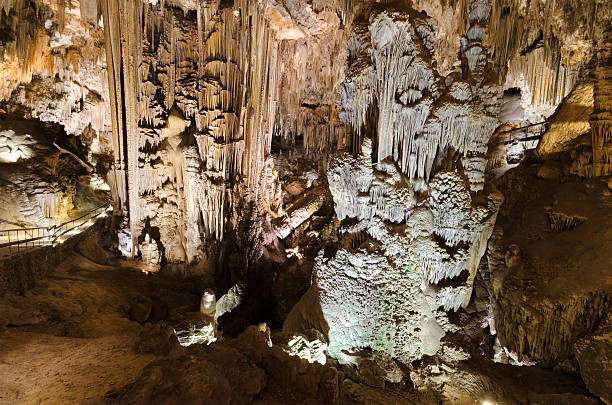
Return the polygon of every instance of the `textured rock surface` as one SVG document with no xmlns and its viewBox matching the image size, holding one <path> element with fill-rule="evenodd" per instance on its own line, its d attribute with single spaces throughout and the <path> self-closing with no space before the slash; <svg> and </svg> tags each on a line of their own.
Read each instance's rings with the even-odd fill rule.
<svg viewBox="0 0 612 405">
<path fill-rule="evenodd" d="M 332 158 L 327 174 L 337 217 L 341 222 L 341 247 L 332 257 L 320 252 L 314 264 L 311 289 L 288 317 L 284 329 L 317 327 L 329 337 L 329 353 L 344 362 L 356 362 L 357 352 L 366 347 L 407 363 L 438 351 L 441 338 L 452 329 L 445 312 L 468 304 L 477 267 L 486 247 L 502 197 L 492 189 L 475 196 L 484 186 L 484 149 L 496 123 L 498 88 L 483 81 L 487 66 L 478 50 L 466 46 L 463 56 L 466 60 L 465 73 L 472 82 L 453 76 L 443 81 L 432 64 L 433 22 L 410 8 L 375 8 L 367 21 L 356 20 L 349 43 L 349 67 L 343 89 L 343 117 L 362 135 L 359 154 L 342 153 Z M 475 25 L 487 18 L 475 14 L 469 21 Z M 456 153 L 463 164 L 456 168 L 450 157 Z M 374 108 L 376 120 L 370 123 L 367 111 Z"/>
<path fill-rule="evenodd" d="M 78 213 L 95 208 L 106 200 L 105 193 L 95 183 L 96 176 L 87 160 L 87 154 L 75 138 L 67 138 L 61 127 L 21 118 L 13 114 L 8 114 L 0 123 L 0 182 L 3 191 L 0 195 L 0 202 L 3 208 L 0 214 L 0 229 L 13 229 L 23 227 L 49 227 L 79 216 Z"/>
<path fill-rule="evenodd" d="M 612 242 L 610 230 L 610 195 L 603 180 L 595 180 L 583 183 L 575 178 L 561 183 L 557 180 L 541 180 L 535 178 L 535 168 L 528 167 L 509 172 L 500 182 L 501 190 L 512 190 L 500 212 L 499 226 L 503 231 L 503 236 L 490 245 L 488 260 L 495 298 L 495 324 L 501 343 L 519 355 L 525 355 L 551 365 L 563 360 L 572 354 L 574 342 L 595 330 L 610 310 L 612 281 L 609 270 L 612 264 L 607 248 Z M 566 219 L 580 217 L 581 221 L 568 223 Z"/>
<path fill-rule="evenodd" d="M 327 125 L 326 118 L 334 119 L 336 100 L 330 95 L 341 75 L 343 50 L 333 45 L 344 40 L 342 25 L 349 22 L 344 3 L 303 7 L 291 1 L 284 6 L 269 1 L 257 3 L 237 1 L 232 4 L 216 1 L 181 6 L 193 12 L 185 13 L 167 4 L 136 3 L 122 9 L 122 1 L 103 2 L 108 61 L 112 59 L 109 75 L 114 131 L 114 168 L 109 179 L 116 199 L 129 214 L 133 254 L 137 254 L 139 236 L 147 227 L 160 228 L 158 240 L 163 247 L 163 260 L 170 262 L 197 262 L 218 250 L 218 244 L 227 234 L 246 251 L 258 237 L 257 233 L 238 236 L 240 228 L 270 211 L 275 195 L 276 173 L 270 153 L 274 131 L 285 141 L 302 135 L 305 149 L 323 149 L 337 141 L 337 130 Z M 134 24 L 135 38 L 124 28 Z M 123 52 L 125 46 L 136 49 L 134 55 Z M 324 53 L 331 54 L 333 60 L 318 57 Z M 134 21 L 132 16 L 144 15 Z"/>
<path fill-rule="evenodd" d="M 100 246 L 95 239 L 90 237 L 85 239 L 78 243 L 75 250 L 87 258 L 98 264 L 107 264 L 108 258 L 106 253 Z"/>
<path fill-rule="evenodd" d="M 612 403 L 612 327 L 604 327 L 592 334 L 576 342 L 574 346 L 574 351 L 578 360 L 582 377 L 590 391 L 601 398 L 607 404 Z"/>
<path fill-rule="evenodd" d="M 570 94 L 560 105 L 559 109 L 549 119 L 550 123 L 537 148 L 537 154 L 544 155 L 562 151 L 567 149 L 569 143 L 579 136 L 590 132 L 591 128 L 589 124 L 589 119 L 593 111 L 593 83 L 581 83 L 574 88 Z"/>
<path fill-rule="evenodd" d="M 98 147 L 109 147 L 110 115 L 104 56 L 103 30 L 99 23 L 98 3 L 88 0 L 67 2 L 18 0 L 2 3 L 2 17 L 0 21 L 8 35 L 0 43 L 3 56 L 0 71 L 0 100 L 8 100 L 9 110 L 25 111 L 28 116 L 44 122 L 55 122 L 64 127 L 69 135 L 80 135 L 88 128 L 94 132 Z M 90 135 L 86 145 L 90 146 L 93 140 Z"/>
<path fill-rule="evenodd" d="M 108 332 L 124 333 L 140 359 L 158 356 L 135 381 L 133 372 L 98 401 L 116 403 L 164 402 L 255 403 L 414 403 L 467 402 L 592 403 L 581 383 L 565 373 L 580 371 L 593 392 L 609 401 L 602 375 L 607 368 L 608 331 L 600 327 L 612 304 L 610 293 L 610 178 L 610 157 L 611 3 L 606 0 L 418 0 L 410 1 L 238 0 L 106 0 L 94 1 L 0 0 L 0 188 L 5 222 L 48 226 L 91 204 L 104 177 L 113 194 L 117 214 L 112 223 L 120 253 L 138 260 L 121 262 L 120 273 L 80 257 L 82 267 L 60 272 L 49 279 L 50 291 L 25 292 L 40 269 L 21 272 L 26 258 L 2 274 L 3 284 L 26 295 L 2 300 L 2 326 L 92 340 Z M 547 126 L 516 127 L 550 119 L 536 158 L 529 151 L 538 140 L 518 140 Z M 106 262 L 107 254 L 85 242 L 76 249 L 98 262 Z M 537 363 L 553 366 L 555 371 L 511 366 Z M 197 300 L 205 287 L 210 300 L 198 310 Z M 161 277 L 192 279 L 179 287 Z M 46 402 L 72 402 L 53 392 Z M 11 399 L 18 399 L 22 388 L 7 387 Z M 262 321 L 285 330 L 273 333 Z M 94 279 L 112 284 L 95 289 Z M 502 174 L 525 158 L 518 170 Z M 496 183 L 486 184 L 485 168 Z M 58 286 L 63 279 L 74 291 Z"/>
</svg>

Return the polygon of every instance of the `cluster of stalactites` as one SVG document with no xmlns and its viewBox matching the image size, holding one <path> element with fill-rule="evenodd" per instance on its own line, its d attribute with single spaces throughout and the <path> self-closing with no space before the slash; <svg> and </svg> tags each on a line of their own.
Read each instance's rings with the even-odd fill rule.
<svg viewBox="0 0 612 405">
<path fill-rule="evenodd" d="M 594 102 L 594 111 L 590 118 L 590 123 L 592 134 L 593 164 L 593 176 L 604 176 L 612 173 L 612 27 L 610 23 L 612 16 L 612 5 L 606 1 L 600 1 L 598 5 L 597 28 L 595 35 L 597 50 L 597 55 L 595 71 Z"/>
<path fill-rule="evenodd" d="M 292 152 L 314 157 L 345 145 L 347 130 L 346 124 L 338 119 L 339 105 L 338 89 L 344 77 L 344 68 L 347 52 L 346 47 L 354 12 L 352 0 L 343 0 L 328 4 L 314 2 L 311 8 L 291 6 L 287 5 L 287 11 L 294 19 L 277 17 L 275 25 L 283 28 L 279 36 L 287 36 L 289 31 L 298 39 L 282 40 L 279 47 L 279 57 L 281 74 L 277 112 L 275 119 L 275 134 L 283 145 L 291 146 Z"/>
<path fill-rule="evenodd" d="M 494 0 L 492 6 L 489 28 L 490 32 L 486 39 L 498 70 L 500 79 L 505 82 L 505 88 L 520 88 L 523 93 L 523 102 L 527 109 L 527 119 L 532 121 L 541 120 L 552 114 L 557 106 L 570 92 L 584 73 L 583 69 L 592 57 L 593 29 L 596 23 L 599 8 L 595 6 L 596 0 L 560 3 L 552 0 L 523 4 L 519 2 L 503 0 Z M 542 25 L 540 21 L 553 21 L 553 23 Z M 609 19 L 605 24 L 609 25 Z"/>
<path fill-rule="evenodd" d="M 0 21 L 13 35 L 13 40 L 7 40 L 0 45 L 0 100 L 13 98 L 12 102 L 20 103 L 41 120 L 56 122 L 64 126 L 68 134 L 80 134 L 90 124 L 97 133 L 104 131 L 107 108 L 102 89 L 94 83 L 101 79 L 100 72 L 103 68 L 103 49 L 91 38 L 97 38 L 97 7 L 89 7 L 82 2 L 71 3 L 48 1 L 11 0 L 0 2 Z M 29 85 L 35 76 L 39 76 L 47 87 L 41 95 L 38 87 Z M 49 91 L 57 93 L 49 96 Z M 77 47 L 73 45 L 83 43 Z"/>
<path fill-rule="evenodd" d="M 122 7 L 124 0 L 107 0 L 104 5 L 109 60 L 113 62 L 110 77 L 115 135 L 115 178 L 120 180 L 124 169 L 127 182 L 116 181 L 116 196 L 128 196 L 131 236 L 137 238 L 147 220 L 162 224 L 170 220 L 184 235 L 182 243 L 171 248 L 178 253 L 168 260 L 192 260 L 197 244 L 188 238 L 200 240 L 201 236 L 222 240 L 233 204 L 241 202 L 233 193 L 240 193 L 246 200 L 257 200 L 264 191 L 260 190 L 260 176 L 269 155 L 280 86 L 278 43 L 266 17 L 268 4 L 237 0 L 234 7 L 220 7 L 219 1 L 198 2 L 196 12 L 185 14 L 162 3 L 128 2 Z M 164 204 L 160 213 L 164 218 L 155 218 L 157 211 L 146 207 L 151 204 Z M 126 30 L 128 20 L 132 29 Z"/>
<path fill-rule="evenodd" d="M 354 28 L 349 44 L 350 60 L 354 61 L 347 72 L 347 79 L 342 89 L 343 105 L 343 117 L 359 134 L 364 126 L 368 109 L 375 100 L 379 111 L 378 128 L 378 160 L 382 160 L 391 155 L 405 173 L 417 178 L 417 172 L 425 177 L 424 169 L 428 155 L 426 152 L 427 142 L 419 141 L 416 135 L 423 132 L 425 122 L 429 115 L 436 91 L 436 78 L 431 67 L 431 47 L 433 36 L 433 22 L 429 19 L 419 17 L 411 18 L 409 12 L 390 10 L 379 12 L 371 17 L 367 30 L 363 24 Z"/>
<path fill-rule="evenodd" d="M 560 58 L 555 58 L 548 47 L 542 47 L 527 54 L 511 59 L 508 64 L 508 72 L 505 83 L 506 88 L 519 87 L 525 92 L 536 115 L 530 119 L 534 120 L 541 119 L 549 116 L 574 87 L 580 78 L 580 71 L 572 69 Z"/>
<path fill-rule="evenodd" d="M 3 24 L 8 25 L 15 36 L 15 41 L 8 41 L 1 46 L 2 62 L 4 66 L 2 73 L 7 74 L 9 69 L 13 68 L 15 77 L 8 76 L 4 79 L 19 82 L 30 82 L 33 71 L 39 69 L 48 69 L 50 65 L 47 49 L 49 45 L 49 38 L 46 31 L 42 29 L 43 18 L 52 16 L 52 11 L 49 6 L 45 4 L 39 5 L 35 3 L 31 3 L 27 0 L 0 0 L 0 20 Z M 6 98 L 10 93 L 2 95 L 2 100 Z M 5 80 L 1 83 L 6 87 Z"/>
<path fill-rule="evenodd" d="M 338 110 L 336 106 L 332 105 L 326 105 L 322 106 L 318 106 L 314 109 L 307 107 L 297 107 L 297 114 L 283 114 L 277 113 L 275 124 L 275 136 L 278 136 L 284 144 L 293 145 L 303 148 L 303 153 L 312 156 L 318 156 L 321 152 L 333 150 L 337 147 L 341 148 L 346 145 L 348 130 L 347 125 L 338 119 Z M 296 136 L 302 136 L 302 141 L 301 145 L 296 142 Z"/>
<path fill-rule="evenodd" d="M 378 162 L 391 156 L 403 172 L 417 183 L 429 179 L 437 157 L 448 149 L 452 149 L 464 155 L 464 162 L 473 191 L 481 190 L 483 186 L 484 155 L 487 142 L 497 124 L 495 102 L 485 101 L 489 98 L 496 100 L 500 95 L 490 86 L 481 85 L 476 88 L 465 81 L 450 76 L 446 81 L 450 97 L 441 95 L 444 87 L 435 70 L 432 55 L 434 39 L 434 24 L 432 20 L 409 11 L 386 10 L 372 15 L 368 23 L 356 24 L 349 42 L 349 63 L 346 82 L 341 90 L 343 100 L 341 118 L 352 125 L 353 129 L 359 133 L 366 127 L 368 111 L 374 105 L 379 112 L 376 125 Z M 486 66 L 486 51 L 483 40 L 487 30 L 483 28 L 489 16 L 488 2 L 474 1 L 470 3 L 469 13 L 471 26 L 462 43 L 462 56 L 466 62 L 465 73 L 482 83 Z"/>
</svg>

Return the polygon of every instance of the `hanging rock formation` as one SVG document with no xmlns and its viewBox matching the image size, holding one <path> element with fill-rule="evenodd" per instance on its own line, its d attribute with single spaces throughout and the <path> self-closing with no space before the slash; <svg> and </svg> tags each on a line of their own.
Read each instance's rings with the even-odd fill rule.
<svg viewBox="0 0 612 405">
<path fill-rule="evenodd" d="M 321 49 L 315 39 L 327 36 L 341 42 L 344 34 L 341 27 L 349 18 L 344 4 L 325 7 L 280 6 L 272 2 L 255 3 L 236 1 L 234 5 L 216 1 L 181 4 L 182 11 L 169 4 L 109 0 L 103 3 L 107 49 L 113 118 L 115 161 L 109 181 L 117 200 L 129 215 L 132 255 L 138 254 L 139 239 L 145 229 L 158 228 L 165 261 L 190 263 L 204 260 L 227 234 L 237 230 L 241 221 L 250 221 L 269 212 L 274 196 L 276 176 L 270 153 L 273 134 L 278 133 L 281 140 L 292 143 L 299 134 L 306 150 L 319 150 L 336 145 L 345 124 L 329 127 L 327 120 L 337 116 L 336 100 L 331 95 L 341 77 L 341 62 L 306 68 L 305 64 L 326 60 L 319 55 L 334 51 L 342 59 L 341 47 L 325 41 L 331 48 Z M 303 72 L 321 72 L 317 77 L 303 77 Z"/>
<path fill-rule="evenodd" d="M 26 0 L 0 2 L 0 106 L 1 130 L 0 139 L 0 163 L 2 167 L 0 178 L 4 192 L 0 198 L 3 209 L 0 217 L 3 229 L 21 227 L 45 227 L 59 224 L 81 211 L 99 206 L 106 199 L 99 190 L 106 188 L 91 164 L 99 163 L 103 173 L 104 153 L 110 153 L 110 115 L 103 39 L 96 2 L 89 0 L 66 2 Z"/>
<path fill-rule="evenodd" d="M 23 109 L 30 116 L 44 122 L 54 122 L 62 125 L 69 135 L 81 135 L 89 126 L 95 134 L 97 141 L 110 148 L 104 137 L 110 130 L 110 112 L 108 108 L 108 93 L 102 29 L 98 24 L 99 16 L 96 2 L 89 0 L 69 2 L 19 0 L 1 3 L 0 23 L 9 34 L 0 44 L 2 59 L 0 73 L 0 100 L 7 101 L 6 106 L 10 109 Z M 89 147 L 93 139 L 88 139 L 85 143 Z"/>
<path fill-rule="evenodd" d="M 330 354 L 347 362 L 357 362 L 361 348 L 370 348 L 408 363 L 425 355 L 433 355 L 439 350 L 441 337 L 454 329 L 445 312 L 468 305 L 477 268 L 484 251 L 503 197 L 494 190 L 484 190 L 484 148 L 497 123 L 499 88 L 486 81 L 486 61 L 483 56 L 483 32 L 462 41 L 465 80 L 458 73 L 445 78 L 439 76 L 432 61 L 435 23 L 413 9 L 386 6 L 374 9 L 367 19 L 355 20 L 349 46 L 347 77 L 342 90 L 343 110 L 341 115 L 363 139 L 358 156 L 344 153 L 332 158 L 327 175 L 345 244 L 331 257 L 321 252 L 315 261 L 311 289 L 288 317 L 284 329 L 289 330 L 327 324 Z M 488 13 L 487 3 L 472 2 L 470 22 L 474 28 L 487 21 Z"/>
<path fill-rule="evenodd" d="M 556 107 L 586 73 L 586 67 L 593 55 L 594 29 L 597 16 L 600 12 L 599 0 L 581 1 L 563 1 L 518 2 L 511 0 L 493 0 L 487 43 L 491 48 L 495 64 L 505 80 L 504 89 L 517 88 L 521 89 L 522 103 L 526 118 L 533 123 L 541 121 L 552 113 Z M 542 25 L 542 21 L 549 22 Z"/>
</svg>

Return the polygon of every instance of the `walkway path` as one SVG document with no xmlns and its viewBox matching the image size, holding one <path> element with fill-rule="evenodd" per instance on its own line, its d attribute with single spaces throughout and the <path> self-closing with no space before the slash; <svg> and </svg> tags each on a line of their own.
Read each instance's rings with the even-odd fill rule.
<svg viewBox="0 0 612 405">
<path fill-rule="evenodd" d="M 19 228 L 0 230 L 0 258 L 11 256 L 33 248 L 44 246 L 54 245 L 58 243 L 62 243 L 68 238 L 83 231 L 93 224 L 98 217 L 105 216 L 112 210 L 112 206 L 105 204 L 97 207 L 87 212 L 76 218 L 51 227 Z"/>
</svg>

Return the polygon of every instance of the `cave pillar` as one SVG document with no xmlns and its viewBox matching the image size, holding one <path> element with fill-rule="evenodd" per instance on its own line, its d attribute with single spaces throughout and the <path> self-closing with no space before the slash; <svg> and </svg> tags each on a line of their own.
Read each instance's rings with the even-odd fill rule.
<svg viewBox="0 0 612 405">
<path fill-rule="evenodd" d="M 610 21 L 612 14 L 612 4 L 606 0 L 602 0 L 597 3 L 596 22 L 595 26 L 596 56 L 594 95 L 594 109 L 590 119 L 592 139 L 593 165 L 593 177 L 604 176 L 612 173 L 612 28 Z"/>
<path fill-rule="evenodd" d="M 136 70 L 141 60 L 142 50 L 142 4 L 137 0 L 103 0 L 101 4 L 104 27 L 111 109 L 113 137 L 114 161 L 111 177 L 112 186 L 115 201 L 122 210 L 128 210 L 132 240 L 138 235 L 135 228 L 139 222 L 138 214 L 139 210 L 138 185 L 139 180 L 138 167 L 138 120 L 136 109 L 138 83 Z M 131 246 L 135 246 L 134 239 Z"/>
</svg>

